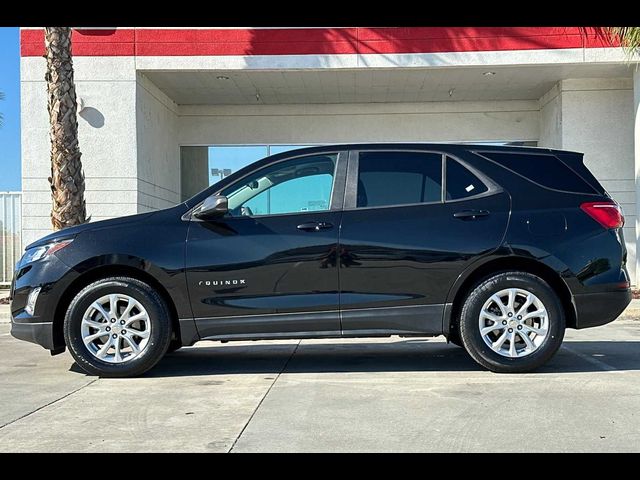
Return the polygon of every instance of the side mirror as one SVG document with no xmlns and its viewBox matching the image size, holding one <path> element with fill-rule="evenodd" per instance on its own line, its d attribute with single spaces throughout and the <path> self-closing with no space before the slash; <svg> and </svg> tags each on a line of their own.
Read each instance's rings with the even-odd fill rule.
<svg viewBox="0 0 640 480">
<path fill-rule="evenodd" d="M 211 219 L 225 215 L 228 211 L 228 200 L 226 196 L 220 195 L 214 195 L 205 199 L 203 203 L 200 206 L 193 214 L 196 218 L 203 220 Z"/>
</svg>

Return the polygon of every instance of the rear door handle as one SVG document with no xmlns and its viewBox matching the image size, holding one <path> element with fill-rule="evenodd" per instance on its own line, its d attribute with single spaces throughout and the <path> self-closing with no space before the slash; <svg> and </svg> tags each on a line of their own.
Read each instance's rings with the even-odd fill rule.
<svg viewBox="0 0 640 480">
<path fill-rule="evenodd" d="M 305 231 L 318 231 L 326 229 L 330 229 L 333 228 L 333 224 L 326 222 L 307 222 L 297 226 L 297 229 Z"/>
<path fill-rule="evenodd" d="M 489 216 L 490 212 L 486 210 L 465 210 L 458 212 L 454 213 L 453 217 L 463 220 L 474 220 L 480 217 Z"/>
</svg>

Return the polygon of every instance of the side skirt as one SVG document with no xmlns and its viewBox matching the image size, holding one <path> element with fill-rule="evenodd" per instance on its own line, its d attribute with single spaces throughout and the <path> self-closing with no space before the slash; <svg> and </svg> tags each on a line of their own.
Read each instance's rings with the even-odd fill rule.
<svg viewBox="0 0 640 480">
<path fill-rule="evenodd" d="M 434 304 L 432 305 L 419 305 L 354 309 L 346 309 L 341 311 L 341 320 L 343 336 L 376 336 L 381 334 L 394 335 L 443 335 L 443 316 L 446 311 L 445 304 Z"/>
<path fill-rule="evenodd" d="M 201 318 L 180 320 L 183 345 L 191 345 L 198 340 L 263 340 L 274 339 L 384 337 L 393 335 L 408 336 L 437 336 L 447 332 L 449 322 L 447 316 L 450 312 L 449 304 L 436 305 L 384 307 L 335 311 L 308 312 L 277 314 Z M 197 332 L 191 328 L 195 322 Z"/>
</svg>

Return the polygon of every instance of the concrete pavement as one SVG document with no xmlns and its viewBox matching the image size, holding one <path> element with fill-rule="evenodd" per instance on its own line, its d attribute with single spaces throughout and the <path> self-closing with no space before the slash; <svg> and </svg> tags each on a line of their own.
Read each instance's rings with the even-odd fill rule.
<svg viewBox="0 0 640 480">
<path fill-rule="evenodd" d="M 202 343 L 167 356 L 156 368 L 143 377 L 134 379 L 95 379 L 79 371 L 68 354 L 51 358 L 42 348 L 18 341 L 8 335 L 9 325 L 0 325 L 0 451 L 200 451 L 204 452 L 313 451 L 640 451 L 640 321 L 628 316 L 605 327 L 569 333 L 562 349 L 548 365 L 533 375 L 499 375 L 481 370 L 461 349 L 437 339 L 322 340 L 230 343 Z"/>
<path fill-rule="evenodd" d="M 10 323 L 11 319 L 10 316 L 10 312 L 9 305 L 6 305 L 0 304 L 0 323 Z"/>
</svg>

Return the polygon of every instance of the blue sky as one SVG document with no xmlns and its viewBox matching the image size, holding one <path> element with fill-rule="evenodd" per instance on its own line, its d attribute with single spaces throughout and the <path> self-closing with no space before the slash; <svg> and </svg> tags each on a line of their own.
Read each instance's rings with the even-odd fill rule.
<svg viewBox="0 0 640 480">
<path fill-rule="evenodd" d="M 5 99 L 0 102 L 0 110 L 4 118 L 3 124 L 0 128 L 0 191 L 21 191 L 20 168 L 20 96 L 19 73 L 19 29 L 15 27 L 0 27 L 0 90 L 5 94 Z"/>
</svg>

